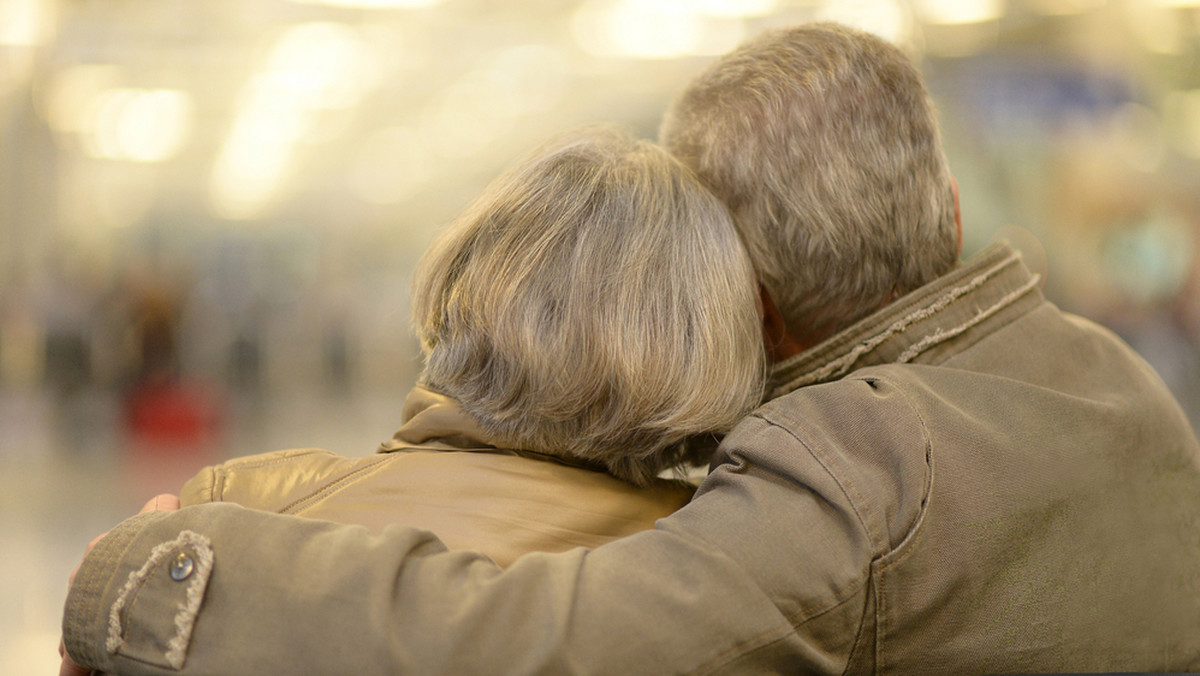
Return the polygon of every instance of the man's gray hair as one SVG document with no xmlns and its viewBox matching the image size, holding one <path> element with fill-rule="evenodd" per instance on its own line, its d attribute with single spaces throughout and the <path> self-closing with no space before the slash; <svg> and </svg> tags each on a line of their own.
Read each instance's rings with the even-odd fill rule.
<svg viewBox="0 0 1200 676">
<path fill-rule="evenodd" d="M 935 113 L 919 72 L 896 47 L 874 36 L 833 24 L 811 24 L 763 34 L 714 64 L 682 93 L 666 116 L 660 134 L 661 143 L 693 169 L 728 206 L 751 254 L 761 284 L 769 291 L 793 337 L 814 341 L 830 336 L 890 301 L 946 273 L 958 260 L 958 244 L 951 179 L 941 147 Z"/>
<path fill-rule="evenodd" d="M 691 172 L 662 148 L 611 129 L 586 129 L 554 140 L 494 182 L 432 245 L 416 267 L 413 315 L 426 357 L 423 384 L 455 398 L 488 432 L 515 449 L 530 450 L 603 465 L 610 473 L 639 485 L 689 457 L 682 441 L 695 434 L 725 431 L 760 402 L 764 369 L 753 269 L 725 208 Z"/>
</svg>

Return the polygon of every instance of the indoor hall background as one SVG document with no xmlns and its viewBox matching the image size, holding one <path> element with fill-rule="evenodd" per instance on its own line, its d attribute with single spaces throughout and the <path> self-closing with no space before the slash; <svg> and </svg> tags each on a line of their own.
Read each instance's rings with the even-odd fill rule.
<svg viewBox="0 0 1200 676">
<path fill-rule="evenodd" d="M 259 0 L 0 0 L 0 637 L 0 672 L 52 673 L 66 578 L 88 541 L 160 491 L 173 490 L 202 465 L 236 455 L 305 445 L 367 455 L 398 426 L 398 406 L 420 367 L 407 316 L 408 275 L 424 246 L 492 177 L 551 133 L 585 123 L 614 122 L 650 138 L 669 99 L 716 55 L 765 28 L 827 18 L 865 28 L 900 44 L 919 61 L 939 105 L 950 162 L 962 189 L 967 255 L 1005 236 L 1046 276 L 1046 293 L 1063 307 L 1105 323 L 1129 340 L 1162 374 L 1197 425 L 1200 409 L 1200 0 Z"/>
</svg>

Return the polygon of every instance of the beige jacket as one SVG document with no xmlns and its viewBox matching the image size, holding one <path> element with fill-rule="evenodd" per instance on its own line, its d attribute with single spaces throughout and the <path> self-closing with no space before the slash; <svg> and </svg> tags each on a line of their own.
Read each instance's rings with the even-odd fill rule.
<svg viewBox="0 0 1200 676">
<path fill-rule="evenodd" d="M 66 645 L 77 660 L 109 671 L 142 674 L 563 674 L 949 674 L 1200 670 L 1200 446 L 1178 406 L 1149 367 L 1109 331 L 1051 306 L 1013 251 L 1001 245 L 778 368 L 775 399 L 739 425 L 725 440 L 693 502 L 647 531 L 591 550 L 524 556 L 505 571 L 465 552 L 445 552 L 423 532 L 394 527 L 381 538 L 330 524 L 217 505 L 135 517 L 118 527 L 87 556 L 68 598 L 64 623 Z M 169 578 L 181 555 L 201 563 L 183 582 Z"/>
<path fill-rule="evenodd" d="M 520 555 L 534 551 L 557 552 L 577 547 L 596 547 L 610 540 L 652 528 L 655 521 L 684 506 L 694 492 L 683 482 L 660 480 L 649 488 L 637 488 L 595 468 L 569 465 L 547 455 L 498 449 L 454 399 L 418 386 L 407 396 L 402 412 L 403 426 L 373 457 L 346 457 L 321 449 L 287 450 L 240 458 L 204 470 L 185 484 L 180 495 L 183 506 L 212 502 L 230 502 L 266 511 L 365 526 L 374 534 L 393 524 L 433 530 L 449 549 L 471 549 L 484 553 L 501 566 L 508 566 Z"/>
</svg>

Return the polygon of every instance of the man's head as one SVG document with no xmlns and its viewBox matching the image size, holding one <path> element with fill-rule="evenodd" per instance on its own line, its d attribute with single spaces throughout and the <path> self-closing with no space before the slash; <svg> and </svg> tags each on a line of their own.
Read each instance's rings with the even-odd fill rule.
<svg viewBox="0 0 1200 676">
<path fill-rule="evenodd" d="M 952 181 L 941 148 L 935 114 L 919 73 L 899 49 L 876 37 L 833 24 L 813 24 L 764 34 L 717 62 L 689 86 L 668 111 L 660 133 L 661 143 L 698 174 L 728 206 L 753 260 L 760 282 L 778 309 L 789 334 L 801 345 L 811 345 L 852 324 L 891 300 L 940 276 L 956 263 L 959 246 Z"/>
<path fill-rule="evenodd" d="M 456 399 L 492 436 L 514 448 L 591 460 L 633 483 L 644 483 L 686 456 L 681 441 L 694 434 L 728 429 L 760 402 L 763 368 L 753 269 L 723 205 L 676 159 L 660 147 L 611 130 L 592 130 L 566 135 L 540 149 L 496 181 L 424 254 L 414 278 L 414 318 L 427 360 L 423 383 Z"/>
</svg>

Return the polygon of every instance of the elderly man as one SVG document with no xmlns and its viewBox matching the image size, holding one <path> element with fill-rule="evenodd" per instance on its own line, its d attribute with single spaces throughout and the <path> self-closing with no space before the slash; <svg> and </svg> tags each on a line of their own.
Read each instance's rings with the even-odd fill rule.
<svg viewBox="0 0 1200 676">
<path fill-rule="evenodd" d="M 1108 331 L 1049 305 L 1017 254 L 1002 244 L 958 265 L 957 208 L 927 94 L 916 70 L 896 49 L 870 36 L 828 24 L 763 35 L 722 60 L 690 86 L 668 115 L 662 139 L 728 203 L 755 262 L 763 291 L 764 337 L 774 360 L 772 400 L 726 437 L 694 501 L 649 531 L 588 551 L 528 555 L 503 572 L 479 554 L 446 551 L 432 534 L 396 527 L 377 538 L 360 529 L 215 505 L 139 515 L 117 527 L 85 558 L 69 595 L 63 629 L 68 650 L 82 664 L 120 673 L 177 673 L 159 656 L 171 646 L 185 646 L 180 673 L 949 673 L 1200 669 L 1200 445 L 1179 408 L 1149 367 Z M 196 557 L 212 562 L 202 573 L 185 565 Z"/>
</svg>

